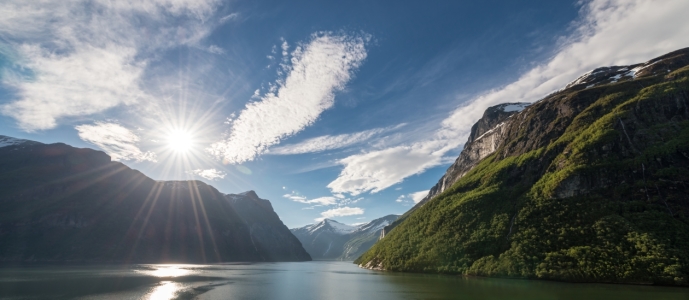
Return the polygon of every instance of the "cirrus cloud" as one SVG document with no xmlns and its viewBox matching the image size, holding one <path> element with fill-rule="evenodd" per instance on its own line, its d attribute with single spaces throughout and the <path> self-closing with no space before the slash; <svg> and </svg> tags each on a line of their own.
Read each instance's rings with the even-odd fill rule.
<svg viewBox="0 0 689 300">
<path fill-rule="evenodd" d="M 370 139 L 375 136 L 401 127 L 407 124 L 403 124 L 382 128 L 377 128 L 349 134 L 332 135 L 328 135 L 307 139 L 299 143 L 272 148 L 268 153 L 274 155 L 286 155 L 310 153 L 319 152 L 329 150 L 339 149 L 361 143 Z"/>
<path fill-rule="evenodd" d="M 369 37 L 338 35 L 326 32 L 314 34 L 308 44 L 297 46 L 291 55 L 291 66 L 283 65 L 287 75 L 271 86 L 271 90 L 258 101 L 249 103 L 236 119 L 232 121 L 228 137 L 211 145 L 207 150 L 213 155 L 222 159 L 225 163 L 236 164 L 252 160 L 283 139 L 296 133 L 313 124 L 322 112 L 332 107 L 334 103 L 335 92 L 341 91 L 352 77 L 354 72 L 367 56 L 365 44 Z M 285 53 L 288 46 L 285 41 L 283 48 Z"/>
<path fill-rule="evenodd" d="M 112 160 L 122 160 L 149 161 L 156 162 L 156 154 L 152 152 L 142 152 L 136 144 L 139 142 L 139 137 L 131 131 L 119 124 L 113 123 L 96 122 L 94 125 L 80 125 L 75 127 L 80 138 L 85 141 L 95 145 L 111 156 Z"/>
</svg>

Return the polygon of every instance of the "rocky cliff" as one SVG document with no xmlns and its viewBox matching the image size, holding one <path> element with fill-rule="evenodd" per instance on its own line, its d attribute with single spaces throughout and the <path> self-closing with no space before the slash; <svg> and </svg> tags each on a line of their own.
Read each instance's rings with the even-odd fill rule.
<svg viewBox="0 0 689 300">
<path fill-rule="evenodd" d="M 562 89 L 502 120 L 494 151 L 458 172 L 448 170 L 447 179 L 459 178 L 448 188 L 410 213 L 378 243 L 355 262 L 364 267 L 397 271 L 437 272 L 589 282 L 608 282 L 689 285 L 689 269 L 689 164 L 689 49 L 682 49 L 640 64 L 600 68 L 583 75 Z M 458 160 L 469 157 L 478 138 L 473 134 Z M 488 152 L 490 145 L 479 147 Z"/>
<path fill-rule="evenodd" d="M 309 256 L 275 213 L 267 200 L 259 199 L 253 191 L 238 195 L 223 195 L 214 188 L 199 181 L 156 181 L 118 162 L 113 162 L 104 152 L 75 148 L 62 144 L 44 144 L 1 136 L 0 141 L 0 256 L 0 261 L 70 261 L 93 262 L 194 262 L 257 261 L 297 261 L 310 260 Z"/>
</svg>

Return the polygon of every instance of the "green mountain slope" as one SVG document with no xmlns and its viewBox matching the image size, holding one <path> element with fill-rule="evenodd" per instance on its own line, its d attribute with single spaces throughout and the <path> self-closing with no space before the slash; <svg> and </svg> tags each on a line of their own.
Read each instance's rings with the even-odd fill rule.
<svg viewBox="0 0 689 300">
<path fill-rule="evenodd" d="M 639 65 L 597 69 L 517 114 L 506 123 L 500 147 L 438 196 L 409 214 L 379 242 L 354 262 L 366 268 L 400 271 L 454 273 L 473 275 L 530 278 L 585 282 L 643 283 L 678 285 L 689 285 L 689 49 L 682 49 Z"/>
</svg>

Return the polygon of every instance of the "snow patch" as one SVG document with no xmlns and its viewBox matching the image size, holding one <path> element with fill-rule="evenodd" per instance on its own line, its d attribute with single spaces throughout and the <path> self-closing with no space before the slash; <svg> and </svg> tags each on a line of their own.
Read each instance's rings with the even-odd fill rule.
<svg viewBox="0 0 689 300">
<path fill-rule="evenodd" d="M 327 222 L 330 227 L 331 227 L 333 232 L 335 233 L 342 234 L 348 234 L 356 230 L 358 228 L 353 226 L 352 226 L 341 223 L 338 222 L 333 220 L 326 219 L 322 222 Z"/>
<path fill-rule="evenodd" d="M 0 136 L 0 148 L 3 147 L 19 145 L 26 142 L 30 142 L 27 140 L 20 139 L 4 136 Z"/>
<path fill-rule="evenodd" d="M 616 83 L 622 76 L 622 74 L 618 74 L 608 79 L 611 79 L 611 83 Z"/>
<path fill-rule="evenodd" d="M 493 128 L 487 131 L 473 141 L 477 141 L 479 140 L 485 136 L 491 133 L 497 129 L 503 126 L 505 122 L 501 122 L 503 123 L 500 123 Z"/>
<path fill-rule="evenodd" d="M 532 104 L 530 103 L 519 103 L 517 104 L 510 104 L 503 107 L 503 111 L 507 112 L 520 111 L 524 110 L 524 109 L 530 105 Z"/>
</svg>

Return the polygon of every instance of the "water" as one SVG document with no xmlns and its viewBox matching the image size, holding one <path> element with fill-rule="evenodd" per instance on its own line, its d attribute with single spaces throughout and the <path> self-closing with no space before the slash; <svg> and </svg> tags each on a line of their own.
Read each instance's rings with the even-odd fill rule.
<svg viewBox="0 0 689 300">
<path fill-rule="evenodd" d="M 5 299 L 300 299 L 478 299 L 564 299 L 608 300 L 623 299 L 689 299 L 689 288 L 681 288 L 601 284 L 574 284 L 540 281 L 482 278 L 469 278 L 457 276 L 410 274 L 379 272 L 361 269 L 348 262 L 305 262 L 293 263 L 224 264 L 208 265 L 139 265 L 117 266 L 33 266 L 20 268 L 0 267 L 0 298 Z"/>
</svg>

